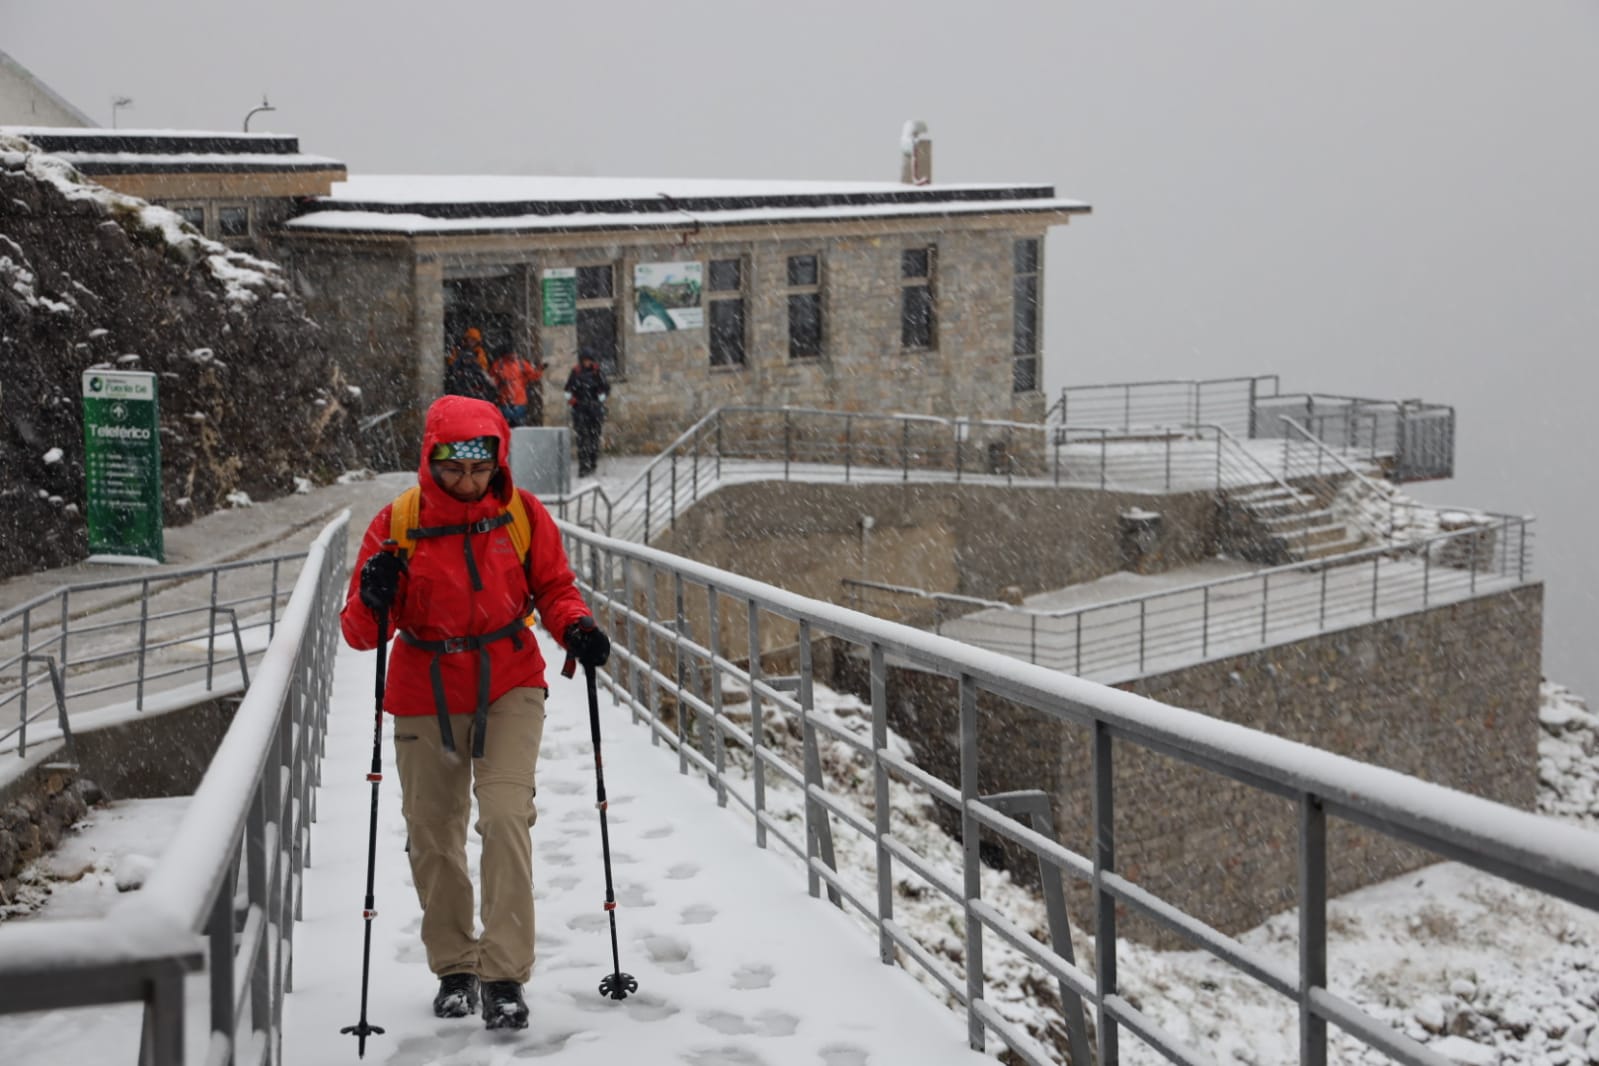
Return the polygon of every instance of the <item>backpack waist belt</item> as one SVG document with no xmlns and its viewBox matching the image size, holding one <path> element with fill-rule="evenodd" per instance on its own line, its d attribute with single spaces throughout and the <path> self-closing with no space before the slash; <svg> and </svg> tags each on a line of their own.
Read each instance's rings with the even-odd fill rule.
<svg viewBox="0 0 1599 1066">
<path fill-rule="evenodd" d="M 501 628 L 478 636 L 453 637 L 442 640 L 422 640 L 403 630 L 398 631 L 399 638 L 409 645 L 432 653 L 429 674 L 444 751 L 453 753 L 455 749 L 442 677 L 441 656 L 476 651 L 480 656 L 476 704 L 474 716 L 473 758 L 483 758 L 487 714 L 491 684 L 491 662 L 487 646 L 498 640 L 509 638 L 518 650 L 522 647 L 522 633 L 526 627 L 525 619 L 519 617 Z"/>
</svg>

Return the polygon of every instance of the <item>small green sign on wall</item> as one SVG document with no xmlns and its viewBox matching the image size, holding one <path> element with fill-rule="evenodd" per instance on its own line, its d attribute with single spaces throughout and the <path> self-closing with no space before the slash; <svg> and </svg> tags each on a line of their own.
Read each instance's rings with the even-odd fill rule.
<svg viewBox="0 0 1599 1066">
<path fill-rule="evenodd" d="M 158 385 L 156 375 L 146 372 L 88 370 L 82 378 L 86 465 L 86 493 L 89 548 L 93 556 L 164 561 L 159 430 Z"/>
<path fill-rule="evenodd" d="M 575 323 L 576 297 L 576 268 L 551 268 L 544 271 L 542 277 L 542 321 L 544 326 L 566 326 Z"/>
</svg>

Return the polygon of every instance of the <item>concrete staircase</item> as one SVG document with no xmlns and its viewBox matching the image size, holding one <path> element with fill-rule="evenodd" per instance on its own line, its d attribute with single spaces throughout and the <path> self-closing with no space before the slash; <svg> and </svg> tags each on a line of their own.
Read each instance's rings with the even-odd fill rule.
<svg viewBox="0 0 1599 1066">
<path fill-rule="evenodd" d="M 1251 560 L 1273 565 L 1314 560 L 1353 551 L 1363 546 L 1365 538 L 1332 514 L 1319 495 L 1288 484 L 1265 484 L 1224 492 L 1227 508 L 1227 535 L 1233 542 L 1234 550 Z"/>
</svg>

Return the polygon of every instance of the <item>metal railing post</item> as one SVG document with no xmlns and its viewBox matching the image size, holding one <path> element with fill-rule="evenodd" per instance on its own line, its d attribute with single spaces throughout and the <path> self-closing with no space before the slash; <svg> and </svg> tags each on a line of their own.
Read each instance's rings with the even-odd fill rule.
<svg viewBox="0 0 1599 1066">
<path fill-rule="evenodd" d="M 206 692 L 213 688 L 215 643 L 215 629 L 218 610 L 217 606 L 220 571 L 213 569 L 210 578 L 207 648 L 206 679 L 205 684 Z"/>
<path fill-rule="evenodd" d="M 1093 881 L 1096 999 L 1096 1027 L 1099 1043 L 1099 1063 L 1105 1066 L 1118 1063 L 1118 1023 L 1107 1009 L 1106 1001 L 1117 994 L 1117 922 L 1115 897 L 1104 887 L 1103 876 L 1115 870 L 1114 823 L 1114 794 L 1111 732 L 1104 722 L 1096 719 L 1093 726 L 1092 773 L 1094 785 L 1092 812 L 1094 831 Z"/>
<path fill-rule="evenodd" d="M 748 660 L 747 671 L 750 683 L 752 768 L 754 815 L 757 847 L 767 847 L 767 830 L 763 818 L 765 810 L 765 761 L 762 757 L 764 744 L 762 698 L 759 691 L 761 672 L 761 649 L 759 631 L 759 606 L 754 598 L 747 600 Z"/>
<path fill-rule="evenodd" d="M 1379 556 L 1373 555 L 1373 562 L 1372 588 L 1371 601 L 1371 614 L 1372 618 L 1376 618 L 1378 614 L 1379 570 Z"/>
<path fill-rule="evenodd" d="M 1299 840 L 1299 1038 L 1301 1066 L 1327 1066 L 1327 1022 L 1314 1013 L 1310 999 L 1312 992 L 1325 987 L 1327 976 L 1326 915 L 1327 894 L 1326 873 L 1326 829 L 1324 808 L 1317 797 L 1306 794 L 1300 798 Z"/>
<path fill-rule="evenodd" d="M 984 1025 L 976 1007 L 984 993 L 982 922 L 972 905 L 981 899 L 981 829 L 973 809 L 979 798 L 976 692 L 975 680 L 969 675 L 961 674 L 959 678 L 959 768 L 963 863 L 963 906 L 965 929 L 965 968 L 969 1047 L 978 1051 L 984 1050 Z"/>
<path fill-rule="evenodd" d="M 721 654 L 720 624 L 718 595 L 715 586 L 707 585 L 706 590 L 709 610 L 708 635 L 710 654 L 709 662 L 712 711 L 711 728 L 705 733 L 705 741 L 714 745 L 714 750 L 706 753 L 711 756 L 715 770 L 715 783 L 718 807 L 727 806 L 727 792 L 725 776 L 725 746 L 722 732 L 723 712 L 723 700 L 721 670 L 717 662 Z"/>
<path fill-rule="evenodd" d="M 891 966 L 895 960 L 895 943 L 884 924 L 893 919 L 893 877 L 892 856 L 884 842 L 891 832 L 889 772 L 881 757 L 887 751 L 888 737 L 886 687 L 886 664 L 884 650 L 880 644 L 874 643 L 870 646 L 869 663 L 869 686 L 872 715 L 872 736 L 874 792 L 874 827 L 877 871 L 877 920 L 880 962 Z"/>
<path fill-rule="evenodd" d="M 1208 635 L 1210 607 L 1210 586 L 1205 586 L 1202 590 L 1202 614 L 1201 637 L 1201 658 L 1208 657 Z"/>
<path fill-rule="evenodd" d="M 909 457 L 910 445 L 910 421 L 906 418 L 902 423 L 902 438 L 901 442 L 902 464 L 902 481 L 908 482 Z"/>
<path fill-rule="evenodd" d="M 1145 663 L 1146 635 L 1147 599 L 1140 599 L 1139 604 L 1139 634 L 1138 667 L 1140 673 L 1144 671 Z"/>
<path fill-rule="evenodd" d="M 670 475 L 670 489 L 669 528 L 675 531 L 675 522 L 678 509 L 678 484 L 677 465 L 678 455 L 674 451 L 671 456 Z"/>
<path fill-rule="evenodd" d="M 139 650 L 137 664 L 136 691 L 136 710 L 143 711 L 144 688 L 146 669 L 146 649 L 148 629 L 149 597 L 149 578 L 142 581 L 141 590 L 139 628 Z"/>
<path fill-rule="evenodd" d="M 792 424 L 790 411 L 785 409 L 783 413 L 784 443 L 784 481 L 789 480 L 792 454 Z"/>
</svg>

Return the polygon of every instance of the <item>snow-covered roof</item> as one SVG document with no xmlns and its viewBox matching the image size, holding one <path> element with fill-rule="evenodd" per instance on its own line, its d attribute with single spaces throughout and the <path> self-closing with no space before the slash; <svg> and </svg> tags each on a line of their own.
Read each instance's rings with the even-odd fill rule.
<svg viewBox="0 0 1599 1066">
<path fill-rule="evenodd" d="M 344 170 L 344 164 L 335 158 L 301 153 L 297 137 L 283 134 L 180 130 L 120 130 L 9 126 L 0 128 L 0 134 L 23 138 L 46 152 L 59 157 L 87 174 Z"/>
<path fill-rule="evenodd" d="M 1084 202 L 1056 197 L 1052 186 L 1039 184 L 980 183 L 915 186 L 883 181 L 848 182 L 717 179 L 452 175 L 359 175 L 334 184 L 330 195 L 316 198 L 310 211 L 287 224 L 294 230 L 404 234 L 639 229 L 836 220 L 1008 213 L 1084 213 L 1090 209 Z"/>
</svg>

